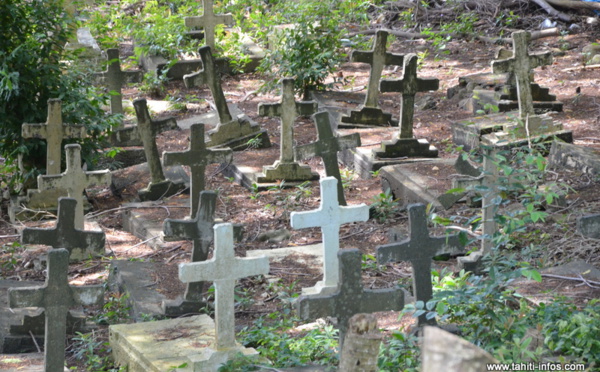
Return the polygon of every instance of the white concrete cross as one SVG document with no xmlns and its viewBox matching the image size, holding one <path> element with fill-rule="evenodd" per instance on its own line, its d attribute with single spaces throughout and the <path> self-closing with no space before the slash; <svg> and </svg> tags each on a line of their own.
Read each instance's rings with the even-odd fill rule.
<svg viewBox="0 0 600 372">
<path fill-rule="evenodd" d="M 333 177 L 327 177 L 320 180 L 321 190 L 321 197 L 320 206 L 317 210 L 301 212 L 292 212 L 290 218 L 292 228 L 297 229 L 320 227 L 322 232 L 323 249 L 324 253 L 323 262 L 323 268 L 324 274 L 322 282 L 317 283 L 315 290 L 322 293 L 336 289 L 339 282 L 339 261 L 338 257 L 339 245 L 339 229 L 342 224 L 360 221 L 367 221 L 369 218 L 369 207 L 363 203 L 357 206 L 340 206 L 338 202 L 337 193 L 337 179 Z"/>
<path fill-rule="evenodd" d="M 38 189 L 45 190 L 55 188 L 67 190 L 69 198 L 74 198 L 77 202 L 75 213 L 75 228 L 83 231 L 84 225 L 83 196 L 84 188 L 94 185 L 110 185 L 111 181 L 111 174 L 109 170 L 86 172 L 82 171 L 80 151 L 82 147 L 78 144 L 72 144 L 64 146 L 67 155 L 66 162 L 67 163 L 65 172 L 57 175 L 38 176 Z"/>
<path fill-rule="evenodd" d="M 85 126 L 81 125 L 63 125 L 61 109 L 61 100 L 57 99 L 48 99 L 48 114 L 46 123 L 42 124 L 22 124 L 22 138 L 42 138 L 46 139 L 47 144 L 46 175 L 55 175 L 61 173 L 62 141 L 67 138 L 84 138 L 86 134 Z"/>
<path fill-rule="evenodd" d="M 203 15 L 198 17 L 187 17 L 184 19 L 186 28 L 204 28 L 204 37 L 206 45 L 214 49 L 215 45 L 215 26 L 222 24 L 230 25 L 234 23 L 233 17 L 230 13 L 219 15 L 214 14 L 214 0 L 203 0 Z"/>
<path fill-rule="evenodd" d="M 216 346 L 217 350 L 221 350 L 235 347 L 235 324 L 234 291 L 236 280 L 244 277 L 269 274 L 269 261 L 267 257 L 247 258 L 239 258 L 234 256 L 233 225 L 229 223 L 214 225 L 215 239 L 213 257 L 208 261 L 179 264 L 179 277 L 182 282 L 187 283 L 203 281 L 213 281 L 215 288 L 215 304 Z"/>
</svg>

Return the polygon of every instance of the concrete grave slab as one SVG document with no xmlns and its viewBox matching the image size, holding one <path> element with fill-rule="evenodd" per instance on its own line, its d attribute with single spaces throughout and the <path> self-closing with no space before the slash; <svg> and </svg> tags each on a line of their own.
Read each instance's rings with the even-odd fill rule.
<svg viewBox="0 0 600 372">
<path fill-rule="evenodd" d="M 356 206 L 340 206 L 339 202 L 335 195 L 337 191 L 337 179 L 331 177 L 327 177 L 320 180 L 321 190 L 321 199 L 319 209 L 312 211 L 296 212 L 292 212 L 290 216 L 290 223 L 293 229 L 300 229 L 314 227 L 320 227 L 322 232 L 323 248 L 323 281 L 316 284 L 315 287 L 303 289 L 303 293 L 314 293 L 321 294 L 330 293 L 336 289 L 340 280 L 339 273 L 338 251 L 340 250 L 339 245 L 339 229 L 342 224 L 360 221 L 367 221 L 369 217 L 369 207 L 364 204 Z"/>
<path fill-rule="evenodd" d="M 368 313 L 384 311 L 400 311 L 404 306 L 404 293 L 402 289 L 392 288 L 377 290 L 365 290 L 362 285 L 361 264 L 362 255 L 358 249 L 346 249 L 336 253 L 339 260 L 339 266 L 338 270 L 339 282 L 335 291 L 329 294 L 312 295 L 299 297 L 296 303 L 298 314 L 301 319 L 312 319 L 326 317 L 336 317 L 338 321 L 340 346 L 342 345 L 348 326 L 348 322 L 353 315 L 360 313 Z"/>
<path fill-rule="evenodd" d="M 105 235 L 102 230 L 94 231 L 86 231 L 79 229 L 75 226 L 76 210 L 77 200 L 72 198 L 59 198 L 58 218 L 55 228 L 46 229 L 32 228 L 26 227 L 21 234 L 21 243 L 26 244 L 33 244 L 46 245 L 55 248 L 65 248 L 69 253 L 69 260 L 76 261 L 86 259 L 90 256 L 98 256 L 104 254 L 105 246 Z"/>
<path fill-rule="evenodd" d="M 383 245 L 377 247 L 377 261 L 380 265 L 390 262 L 407 261 L 411 262 L 412 269 L 413 291 L 416 301 L 421 301 L 425 303 L 432 299 L 431 264 L 433 257 L 443 254 L 450 253 L 458 253 L 463 251 L 464 247 L 460 242 L 457 235 L 444 236 L 438 237 L 430 237 L 427 225 L 427 218 L 424 204 L 413 204 L 408 207 L 409 217 L 409 225 L 410 237 L 402 241 Z M 427 319 L 426 313 L 418 317 L 418 325 L 421 326 L 426 324 L 435 325 L 436 321 L 435 318 Z"/>
<path fill-rule="evenodd" d="M 43 285 L 43 282 L 4 280 L 0 280 L 0 353 L 8 354 L 12 353 L 31 352 L 36 351 L 36 347 L 31 336 L 28 332 L 32 328 L 28 328 L 23 335 L 10 329 L 25 323 L 27 318 L 38 315 L 38 311 L 31 309 L 9 309 L 8 304 L 8 297 L 7 293 L 9 288 L 19 288 Z M 37 342 L 41 345 L 43 342 L 43 331 L 40 337 L 40 332 L 32 332 L 35 336 Z"/>
<path fill-rule="evenodd" d="M 323 158 L 323 163 L 327 177 L 334 177 L 337 181 L 337 197 L 339 205 L 346 205 L 346 203 L 338 161 L 338 152 L 361 146 L 361 141 L 360 136 L 356 133 L 344 136 L 336 136 L 333 131 L 331 126 L 329 113 L 325 112 L 320 112 L 313 115 L 313 119 L 317 128 L 318 141 L 305 145 L 295 147 L 295 159 L 302 160 L 317 156 Z"/>
<path fill-rule="evenodd" d="M 53 249 L 48 254 L 48 272 L 45 285 L 41 287 L 14 288 L 8 289 L 9 304 L 10 308 L 34 307 L 43 307 L 46 319 L 45 330 L 45 342 L 44 346 L 45 354 L 44 366 L 47 371 L 63 371 L 65 359 L 65 347 L 66 325 L 68 309 L 74 305 L 100 305 L 103 301 L 104 291 L 102 285 L 81 287 L 70 286 L 67 279 L 68 272 L 69 252 L 65 249 Z"/>
<path fill-rule="evenodd" d="M 595 175 L 600 174 L 600 150 L 595 148 L 579 146 L 559 141 L 553 142 L 550 150 L 550 154 L 548 158 L 548 164 L 550 168 L 555 169 L 567 168 L 580 171 L 589 175 Z"/>
<path fill-rule="evenodd" d="M 0 354 L 0 371 L 5 372 L 21 372 L 25 371 L 30 372 L 47 372 L 44 366 L 44 353 L 19 353 L 17 354 Z M 61 371 L 67 372 L 70 370 L 65 366 Z"/>
<path fill-rule="evenodd" d="M 355 124 L 373 126 L 388 126 L 392 125 L 392 114 L 383 112 L 378 104 L 379 96 L 379 84 L 384 67 L 388 65 L 403 65 L 404 55 L 386 53 L 386 45 L 388 32 L 384 30 L 378 30 L 373 43 L 373 47 L 371 51 L 352 51 L 350 58 L 350 62 L 360 62 L 370 64 L 370 72 L 366 98 L 362 108 L 358 111 L 352 110 L 349 116 L 342 116 L 340 121 L 346 125 Z"/>
<path fill-rule="evenodd" d="M 215 62 L 210 47 L 204 46 L 199 49 L 199 53 L 203 62 L 204 68 L 184 77 L 184 82 L 187 88 L 191 88 L 206 84 L 209 88 L 211 92 L 219 119 L 219 123 L 215 128 L 208 132 L 209 136 L 207 146 L 237 147 L 242 146 L 252 139 L 260 139 L 257 147 L 270 147 L 269 139 L 265 130 L 260 128 L 258 124 L 253 122 L 246 116 L 234 118 L 229 111 L 222 88 L 219 74 L 215 67 Z"/>
<path fill-rule="evenodd" d="M 395 199 L 399 199 L 402 205 L 406 206 L 413 203 L 421 203 L 430 204 L 437 209 L 448 209 L 464 196 L 464 193 L 451 194 L 445 193 L 449 190 L 453 188 L 451 175 L 459 172 L 454 168 L 455 159 L 436 159 L 382 167 L 379 174 L 381 176 L 382 190 L 385 191 L 389 189 L 392 193 Z"/>
</svg>

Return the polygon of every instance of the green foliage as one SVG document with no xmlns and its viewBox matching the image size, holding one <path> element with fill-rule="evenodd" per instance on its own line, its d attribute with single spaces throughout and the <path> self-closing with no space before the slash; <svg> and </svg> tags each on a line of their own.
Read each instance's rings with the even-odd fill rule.
<svg viewBox="0 0 600 372">
<path fill-rule="evenodd" d="M 83 362 L 87 371 L 100 372 L 117 372 L 126 371 L 125 367 L 117 368 L 119 367 L 112 368 L 113 364 L 111 357 L 111 349 L 108 342 L 101 339 L 98 333 L 93 332 L 84 334 L 80 332 L 76 332 L 76 336 L 72 338 L 73 345 L 72 343 L 73 356 L 75 359 Z"/>
<path fill-rule="evenodd" d="M 65 44 L 73 35 L 77 24 L 74 18 L 65 13 L 59 1 L 48 1 L 34 0 L 25 2 L 10 0 L 0 3 L 0 115 L 3 119 L 3 124 L 0 128 L 0 155 L 6 158 L 7 164 L 13 164 L 19 155 L 24 155 L 26 170 L 42 168 L 45 163 L 46 146 L 44 141 L 32 139 L 24 141 L 21 136 L 21 124 L 26 123 L 42 123 L 46 121 L 48 99 L 57 98 L 62 100 L 63 122 L 85 125 L 89 136 L 83 143 L 82 155 L 85 161 L 90 162 L 94 160 L 92 154 L 98 147 L 106 130 L 117 123 L 120 118 L 106 115 L 101 106 L 108 101 L 108 95 L 102 93 L 92 86 L 90 73 L 76 60 L 78 52 L 65 49 Z M 29 174 L 34 177 L 35 172 Z"/>
<path fill-rule="evenodd" d="M 398 371 L 409 372 L 415 372 L 419 371 L 420 361 L 420 352 L 419 341 L 416 336 L 399 332 L 393 332 L 392 338 L 381 344 L 377 365 L 380 372 L 394 372 Z"/>
<path fill-rule="evenodd" d="M 125 294 L 109 293 L 108 298 L 105 302 L 101 312 L 93 318 L 95 322 L 102 325 L 117 324 L 129 321 L 130 319 L 130 312 L 131 308 L 128 304 L 129 295 Z"/>
<path fill-rule="evenodd" d="M 17 266 L 18 263 L 21 258 L 21 253 L 23 249 L 22 245 L 17 241 L 2 246 L 1 258 L 0 263 L 0 268 L 7 270 L 14 270 Z M 0 278 L 1 276 L 1 272 L 0 270 Z"/>
<path fill-rule="evenodd" d="M 399 205 L 398 199 L 394 199 L 393 195 L 388 187 L 385 192 L 380 193 L 380 194 L 373 198 L 373 202 L 371 205 L 371 209 L 374 216 L 380 223 L 384 223 L 390 218 L 398 211 Z"/>
</svg>

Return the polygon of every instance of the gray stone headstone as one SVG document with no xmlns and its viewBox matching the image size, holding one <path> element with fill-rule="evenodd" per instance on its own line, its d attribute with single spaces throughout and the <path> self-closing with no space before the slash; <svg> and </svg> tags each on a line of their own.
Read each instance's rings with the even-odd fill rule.
<svg viewBox="0 0 600 372">
<path fill-rule="evenodd" d="M 294 130 L 293 128 L 296 117 L 312 115 L 317 111 L 318 107 L 317 103 L 313 101 L 296 102 L 293 89 L 294 83 L 294 79 L 290 78 L 286 78 L 282 80 L 282 98 L 280 103 L 272 104 L 259 104 L 258 108 L 260 116 L 280 117 L 281 121 L 280 159 L 269 167 L 264 167 L 264 177 L 260 177 L 259 182 L 273 182 L 278 180 L 293 181 L 302 181 L 314 179 L 315 174 L 311 171 L 310 167 L 303 166 L 295 161 L 294 154 Z"/>
<path fill-rule="evenodd" d="M 75 218 L 77 201 L 72 198 L 63 198 L 59 198 L 58 217 L 55 227 L 47 229 L 33 228 L 27 227 L 22 231 L 21 238 L 21 243 L 26 244 L 37 244 L 46 245 L 56 248 L 63 248 L 69 251 L 70 260 L 82 260 L 88 258 L 89 255 L 96 256 L 104 254 L 105 244 L 105 233 L 102 231 L 84 231 L 75 227 Z"/>
<path fill-rule="evenodd" d="M 332 177 L 327 177 L 320 180 L 321 190 L 320 206 L 317 210 L 300 212 L 292 212 L 290 216 L 290 221 L 292 228 L 297 229 L 316 227 L 320 227 L 322 232 L 323 248 L 323 281 L 314 286 L 317 292 L 328 291 L 337 287 L 340 281 L 339 274 L 338 254 L 339 248 L 339 229 L 342 224 L 350 223 L 360 221 L 367 221 L 369 217 L 369 209 L 367 205 L 363 204 L 356 206 L 341 206 L 336 197 L 336 185 L 338 181 Z"/>
<path fill-rule="evenodd" d="M 84 125 L 64 125 L 62 121 L 61 100 L 57 99 L 48 99 L 48 114 L 46 124 L 22 124 L 22 138 L 42 138 L 47 140 L 46 175 L 55 175 L 61 173 L 62 143 L 63 139 L 74 138 L 83 138 L 87 135 Z"/>
<path fill-rule="evenodd" d="M 154 125 L 149 113 L 146 99 L 136 99 L 133 103 L 135 110 L 138 124 L 138 130 L 144 145 L 144 150 L 151 178 L 151 181 L 145 189 L 139 190 L 138 194 L 141 200 L 156 200 L 173 195 L 185 188 L 184 182 L 174 182 L 165 178 L 156 141 L 156 126 Z"/>
<path fill-rule="evenodd" d="M 186 220 L 165 219 L 163 226 L 165 237 L 172 237 L 192 240 L 193 245 L 191 258 L 190 262 L 201 262 L 206 260 L 208 256 L 210 245 L 214 239 L 214 216 L 216 205 L 217 194 L 213 191 L 202 191 L 200 194 L 200 201 L 198 206 L 198 210 L 194 218 Z M 188 282 L 186 286 L 185 292 L 182 299 L 173 301 L 163 302 L 163 308 L 166 315 L 182 314 L 198 312 L 200 308 L 204 306 L 202 295 L 204 288 L 204 282 Z"/>
<path fill-rule="evenodd" d="M 415 102 L 415 97 L 418 92 L 425 92 L 439 89 L 439 80 L 431 78 L 422 79 L 417 77 L 418 58 L 415 54 L 409 54 L 404 57 L 403 64 L 403 78 L 395 80 L 381 80 L 380 85 L 381 92 L 397 92 L 401 93 L 399 122 L 400 130 L 398 136 L 394 141 L 382 143 L 382 149 L 375 152 L 377 157 L 384 158 L 391 158 L 407 156 L 412 156 L 437 157 L 437 149 L 431 148 L 427 141 L 415 139 L 413 133 L 413 121 Z"/>
<path fill-rule="evenodd" d="M 233 237 L 233 224 L 219 224 L 214 227 L 215 239 L 213 259 L 202 262 L 179 264 L 179 279 L 185 283 L 205 281 L 213 281 L 215 288 L 215 298 L 216 352 L 223 351 L 236 347 L 235 340 L 235 323 L 234 290 L 236 280 L 242 278 L 255 275 L 266 275 L 269 271 L 269 262 L 267 257 L 249 258 L 239 258 L 235 257 Z"/>
<path fill-rule="evenodd" d="M 388 65 L 403 65 L 404 57 L 403 55 L 388 53 L 386 51 L 386 47 L 388 31 L 384 30 L 378 30 L 371 51 L 353 51 L 350 56 L 351 62 L 360 62 L 370 64 L 370 73 L 366 98 L 363 106 L 360 111 L 350 111 L 350 117 L 342 116 L 341 121 L 345 123 L 351 123 L 382 126 L 383 125 L 391 125 L 392 121 L 392 115 L 381 110 L 378 103 L 379 95 L 379 84 L 382 74 L 383 68 Z"/>
<path fill-rule="evenodd" d="M 327 177 L 335 177 L 338 181 L 338 201 L 340 205 L 346 205 L 341 176 L 338 163 L 338 152 L 361 146 L 360 134 L 356 133 L 344 136 L 336 136 L 333 131 L 330 122 L 330 118 L 328 112 L 320 112 L 313 115 L 313 119 L 317 127 L 318 137 L 317 141 L 313 143 L 296 147 L 295 152 L 295 156 L 298 161 L 317 156 L 322 157 Z"/>
<path fill-rule="evenodd" d="M 104 291 L 102 285 L 81 287 L 69 286 L 68 277 L 69 252 L 64 249 L 56 249 L 48 252 L 48 273 L 45 286 L 41 287 L 10 289 L 8 293 L 10 307 L 14 308 L 31 307 L 43 307 L 46 315 L 45 338 L 45 371 L 50 372 L 60 372 L 64 371 L 65 353 L 66 319 L 69 308 L 74 305 L 98 305 L 102 303 Z"/>
<path fill-rule="evenodd" d="M 200 193 L 205 189 L 205 169 L 208 164 L 230 162 L 232 158 L 232 150 L 228 149 L 208 149 L 204 139 L 205 133 L 203 124 L 195 124 L 191 126 L 190 143 L 189 150 L 182 152 L 165 152 L 163 155 L 163 163 L 165 166 L 180 165 L 190 166 L 191 178 L 190 182 L 191 186 L 191 197 L 190 214 L 193 219 L 196 215 L 198 209 Z"/>
<path fill-rule="evenodd" d="M 104 81 L 104 83 L 111 94 L 110 100 L 111 114 L 123 114 L 123 107 L 121 90 L 124 80 L 123 72 L 121 70 L 119 55 L 119 49 L 113 48 L 106 50 L 107 58 L 107 69 L 103 72 L 98 74 Z"/>
<path fill-rule="evenodd" d="M 348 249 L 337 252 L 340 264 L 339 269 L 340 282 L 336 292 L 328 295 L 321 295 L 301 296 L 296 303 L 298 313 L 301 319 L 312 319 L 326 317 L 336 317 L 338 321 L 340 344 L 344 340 L 349 320 L 353 315 L 361 313 L 370 313 L 382 311 L 400 311 L 404 306 L 404 292 L 398 288 L 374 290 L 367 290 L 363 289 L 361 272 L 362 254 L 358 249 Z"/>
<path fill-rule="evenodd" d="M 45 190 L 55 188 L 59 188 L 67 190 L 69 197 L 75 199 L 77 202 L 75 213 L 75 228 L 82 230 L 84 226 L 83 195 L 85 188 L 94 185 L 110 185 L 111 181 L 111 175 L 109 170 L 88 172 L 83 172 L 81 164 L 81 146 L 77 144 L 71 144 L 65 146 L 67 156 L 66 161 L 66 171 L 58 175 L 38 176 L 38 189 Z"/>
<path fill-rule="evenodd" d="M 416 300 L 425 303 L 432 299 L 431 265 L 432 258 L 441 254 L 448 253 L 457 253 L 462 252 L 463 246 L 458 239 L 458 235 L 454 235 L 438 237 L 430 237 L 427 225 L 427 218 L 424 205 L 420 204 L 413 204 L 408 207 L 409 217 L 409 229 L 410 233 L 409 238 L 402 241 L 388 244 L 377 247 L 377 260 L 378 264 L 384 264 L 389 262 L 410 261 L 412 268 L 413 289 Z M 418 317 L 418 325 L 431 324 L 436 324 L 435 318 L 427 319 L 425 314 Z"/>
<path fill-rule="evenodd" d="M 261 147 L 268 147 L 270 145 L 266 131 L 262 130 L 258 124 L 251 122 L 249 118 L 244 115 L 233 118 L 226 101 L 222 88 L 219 74 L 215 66 L 215 62 L 210 47 L 204 46 L 199 49 L 199 53 L 203 63 L 203 69 L 192 74 L 184 75 L 184 82 L 187 88 L 195 87 L 206 84 L 210 89 L 219 119 L 217 127 L 208 132 L 210 138 L 207 145 L 209 147 L 225 145 L 238 142 L 242 138 L 247 140 L 257 137 L 262 141 Z"/>
<path fill-rule="evenodd" d="M 220 15 L 214 14 L 214 0 L 202 0 L 203 6 L 203 15 L 198 17 L 188 17 L 184 18 L 185 24 L 186 27 L 194 29 L 203 28 L 204 30 L 204 38 L 208 47 L 215 48 L 215 26 L 222 24 L 228 25 L 232 25 L 234 22 L 233 16 L 229 13 Z"/>
</svg>

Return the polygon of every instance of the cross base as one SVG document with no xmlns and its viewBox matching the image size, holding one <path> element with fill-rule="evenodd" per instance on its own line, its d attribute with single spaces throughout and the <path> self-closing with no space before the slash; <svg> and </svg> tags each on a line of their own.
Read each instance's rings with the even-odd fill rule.
<svg viewBox="0 0 600 372">
<path fill-rule="evenodd" d="M 434 146 L 430 145 L 428 141 L 424 139 L 406 138 L 398 138 L 391 141 L 384 141 L 381 146 L 381 149 L 372 151 L 377 158 L 387 158 L 410 157 L 428 157 L 432 158 L 438 156 L 438 151 Z"/>
<path fill-rule="evenodd" d="M 188 367 L 191 367 L 190 371 L 199 371 L 216 372 L 220 366 L 237 357 L 240 353 L 245 357 L 250 357 L 257 358 L 257 364 L 259 361 L 259 354 L 254 348 L 248 348 L 238 345 L 236 347 L 220 350 L 216 350 L 209 347 L 202 349 L 197 355 L 188 356 L 189 362 Z"/>
<path fill-rule="evenodd" d="M 364 107 L 358 111 L 350 111 L 350 116 L 341 116 L 341 122 L 337 127 L 343 128 L 348 127 L 381 126 L 388 126 L 397 127 L 399 122 L 393 119 L 391 114 L 385 112 L 379 108 L 369 107 Z"/>
<path fill-rule="evenodd" d="M 182 298 L 180 298 L 173 300 L 164 300 L 162 303 L 162 309 L 165 316 L 170 317 L 178 317 L 187 314 L 196 314 L 200 312 L 200 309 L 206 307 L 207 303 L 203 301 L 189 301 Z"/>
<path fill-rule="evenodd" d="M 186 188 L 186 186 L 184 182 L 180 180 L 174 182 L 170 180 L 166 180 L 156 183 L 151 183 L 145 188 L 138 191 L 138 195 L 141 201 L 154 201 L 174 195 Z"/>
<path fill-rule="evenodd" d="M 263 173 L 258 173 L 255 175 L 257 183 L 267 183 L 282 180 L 293 182 L 300 182 L 316 180 L 320 177 L 318 173 L 313 172 L 309 166 L 299 164 L 295 162 L 291 163 L 281 163 L 277 161 L 271 166 L 263 166 Z"/>
<path fill-rule="evenodd" d="M 323 281 L 319 281 L 312 287 L 306 287 L 302 288 L 302 295 L 306 296 L 311 295 L 324 295 L 322 296 L 330 295 L 334 294 L 338 289 L 338 287 L 336 286 L 326 286 L 324 282 Z"/>
<path fill-rule="evenodd" d="M 502 130 L 481 136 L 481 140 L 484 144 L 489 145 L 503 147 L 515 147 L 528 142 L 528 140 L 535 143 L 545 142 L 546 137 L 558 137 L 568 142 L 572 142 L 572 132 L 564 130 L 562 124 L 554 121 L 551 117 L 545 115 L 541 116 L 535 115 L 529 117 L 526 128 L 524 122 L 516 123 L 512 121 L 506 123 L 502 123 Z"/>
<path fill-rule="evenodd" d="M 476 275 L 480 275 L 484 269 L 482 260 L 483 258 L 483 253 L 480 251 L 476 251 L 467 256 L 458 257 L 457 259 L 458 265 L 460 270 L 470 271 Z"/>
<path fill-rule="evenodd" d="M 231 121 L 225 124 L 221 123 L 215 128 L 208 132 L 209 139 L 206 143 L 206 147 L 229 147 L 234 150 L 243 150 L 249 148 L 267 148 L 271 146 L 269 137 L 266 130 L 260 128 L 257 123 L 251 123 L 247 117 L 241 117 L 236 120 Z"/>
</svg>

